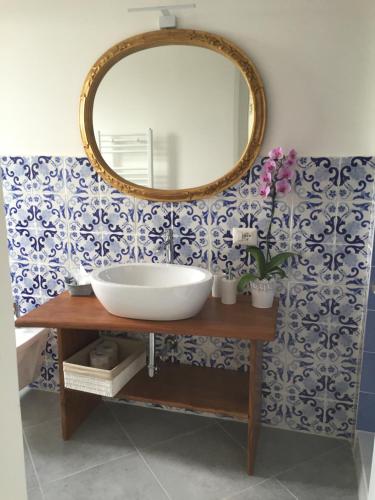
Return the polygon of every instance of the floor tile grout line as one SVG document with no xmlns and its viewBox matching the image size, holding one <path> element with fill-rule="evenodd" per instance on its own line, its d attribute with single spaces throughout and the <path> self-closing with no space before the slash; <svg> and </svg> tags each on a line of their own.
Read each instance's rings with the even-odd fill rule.
<svg viewBox="0 0 375 500">
<path fill-rule="evenodd" d="M 286 491 L 296 500 L 298 500 L 298 497 L 285 485 L 276 477 L 274 478 L 273 478 L 281 487 L 282 488 Z"/>
<path fill-rule="evenodd" d="M 347 441 L 342 440 L 344 441 L 331 449 L 326 451 L 321 454 L 316 455 L 299 462 L 297 464 L 290 467 L 286 469 L 270 475 L 265 479 L 272 479 L 270 478 L 276 479 L 279 475 L 289 471 L 297 467 L 302 464 L 309 462 L 309 461 L 321 458 L 337 449 L 344 447 Z M 246 447 L 244 446 L 225 429 L 221 426 L 220 422 L 216 422 L 217 425 L 238 445 L 244 450 L 246 451 Z M 310 435 L 310 432 L 305 434 Z"/>
<path fill-rule="evenodd" d="M 147 468 L 155 480 L 166 496 L 169 500 L 173 500 L 172 499 L 168 492 L 161 482 L 148 463 L 143 455 L 140 451 L 131 437 L 125 429 L 113 411 L 108 407 L 109 412 L 120 427 L 123 433 L 127 438 L 134 448 L 139 457 Z"/>
<path fill-rule="evenodd" d="M 224 428 L 220 422 L 216 422 L 216 424 L 225 434 L 231 438 L 233 442 L 237 444 L 242 450 L 247 451 L 247 448 L 243 445 L 229 432 Z"/>
<path fill-rule="evenodd" d="M 320 454 L 298 462 L 298 463 L 274 474 L 270 476 L 270 478 L 279 480 L 279 476 L 295 469 L 301 465 L 306 464 L 311 461 L 316 460 L 323 458 L 327 455 L 345 446 L 342 444 L 335 447 Z"/>
<path fill-rule="evenodd" d="M 44 425 L 50 422 L 57 421 L 61 420 L 59 416 L 55 416 L 57 417 L 53 417 L 43 420 L 40 421 L 40 422 L 23 426 L 24 432 L 26 432 L 30 429 L 33 429 L 41 425 Z M 35 390 L 42 390 L 40 389 L 32 389 Z"/>
<path fill-rule="evenodd" d="M 193 430 L 182 433 L 167 439 L 146 447 L 142 447 L 138 449 L 141 451 L 145 451 L 150 450 L 160 445 L 162 445 L 170 443 L 179 438 L 186 437 L 191 435 L 208 428 L 214 425 L 213 423 L 208 423 L 203 426 Z"/>
<path fill-rule="evenodd" d="M 43 500 L 45 499 L 44 491 L 39 477 L 32 454 L 30 446 L 28 442 L 28 441 L 27 437 L 23 429 L 23 436 L 24 440 L 30 459 L 32 466 L 37 482 L 39 489 L 41 493 L 42 497 Z"/>
<path fill-rule="evenodd" d="M 148 450 L 158 446 L 163 445 L 172 441 L 179 438 L 188 436 L 194 434 L 207 428 L 213 426 L 217 423 L 215 421 L 211 421 L 195 429 L 181 433 L 177 435 L 155 443 L 151 445 L 137 448 L 142 451 L 143 450 Z M 192 416 L 194 416 L 194 414 L 174 412 L 177 414 Z M 124 427 L 119 420 L 115 417 L 117 421 L 124 431 Z M 146 406 L 134 406 L 140 408 L 149 408 Z M 212 419 L 209 417 L 203 417 L 201 418 L 206 418 L 210 420 L 214 420 L 214 416 Z M 109 410 L 113 416 L 115 414 L 110 410 Z M 159 411 L 158 407 L 154 409 L 157 411 Z M 165 410 L 159 410 L 164 412 Z M 167 411 L 168 414 L 168 410 Z"/>
<path fill-rule="evenodd" d="M 126 453 L 95 464 L 76 471 L 70 474 L 65 475 L 61 477 L 46 482 L 41 486 L 42 492 L 44 492 L 43 487 L 52 485 L 60 481 L 71 478 L 82 473 L 89 471 L 98 467 L 101 467 L 108 464 L 136 454 L 136 450 L 132 450 Z"/>
<path fill-rule="evenodd" d="M 136 448 L 137 451 L 140 458 L 151 474 L 168 499 L 172 500 L 172 498 L 169 493 L 160 480 L 149 464 L 144 456 L 141 452 L 141 451 Z"/>
<path fill-rule="evenodd" d="M 247 492 L 247 491 L 251 492 L 251 490 L 261 485 L 270 480 L 270 478 L 264 478 L 264 479 L 253 485 L 247 486 L 246 488 L 239 490 L 228 496 L 223 497 L 221 500 L 230 500 L 235 499 L 235 497 L 242 493 Z"/>
<path fill-rule="evenodd" d="M 99 467 L 111 462 L 124 458 L 133 454 L 136 450 L 134 449 L 118 456 L 89 466 L 78 470 L 72 473 L 42 484 L 39 480 L 40 488 L 44 496 L 44 491 L 43 486 L 46 486 L 62 480 L 67 479 L 78 474 L 85 472 L 94 468 Z M 30 456 L 38 479 L 39 479 L 34 462 L 32 459 L 32 452 L 27 440 L 26 432 L 28 428 L 34 428 L 37 426 L 46 424 L 47 422 L 58 421 L 60 420 L 60 417 L 55 417 L 57 418 L 50 419 L 28 427 L 25 429 L 23 429 L 24 438 L 27 443 L 29 451 Z"/>
</svg>

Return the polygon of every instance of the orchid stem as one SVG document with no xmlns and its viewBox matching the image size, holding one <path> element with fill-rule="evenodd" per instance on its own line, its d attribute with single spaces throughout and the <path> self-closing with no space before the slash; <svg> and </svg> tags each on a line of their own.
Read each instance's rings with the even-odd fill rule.
<svg viewBox="0 0 375 500">
<path fill-rule="evenodd" d="M 270 221 L 266 237 L 266 252 L 267 250 L 266 257 L 267 264 L 270 260 L 270 242 L 271 232 L 273 221 L 275 209 L 276 193 L 276 189 L 273 185 L 271 200 L 272 198 L 271 215 Z"/>
</svg>

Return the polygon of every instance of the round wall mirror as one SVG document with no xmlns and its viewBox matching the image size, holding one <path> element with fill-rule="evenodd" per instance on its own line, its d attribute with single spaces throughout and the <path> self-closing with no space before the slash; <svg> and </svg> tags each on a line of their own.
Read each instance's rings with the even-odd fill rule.
<svg viewBox="0 0 375 500">
<path fill-rule="evenodd" d="M 90 161 L 104 179 L 117 189 L 138 197 L 154 200 L 188 200 L 206 197 L 223 190 L 236 182 L 251 166 L 259 151 L 265 128 L 265 98 L 261 80 L 252 62 L 243 52 L 227 40 L 209 33 L 180 29 L 151 32 L 130 38 L 109 49 L 92 67 L 85 81 L 81 96 L 80 119 L 82 140 Z"/>
</svg>

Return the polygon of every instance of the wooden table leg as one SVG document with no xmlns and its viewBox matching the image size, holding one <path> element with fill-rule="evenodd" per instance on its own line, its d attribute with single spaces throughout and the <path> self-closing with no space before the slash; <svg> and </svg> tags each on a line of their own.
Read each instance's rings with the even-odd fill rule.
<svg viewBox="0 0 375 500">
<path fill-rule="evenodd" d="M 248 420 L 248 474 L 252 475 L 254 471 L 255 457 L 257 441 L 259 433 L 260 423 L 261 397 L 262 365 L 262 342 L 258 341 L 250 341 L 250 358 L 249 381 L 249 397 Z"/>
<path fill-rule="evenodd" d="M 97 331 L 69 329 L 59 329 L 57 333 L 60 388 L 60 410 L 61 416 L 62 436 L 64 440 L 68 440 L 74 432 L 85 419 L 99 403 L 102 397 L 96 395 L 84 392 L 66 389 L 64 385 L 63 360 L 65 360 L 84 347 L 98 338 L 99 334 Z"/>
</svg>

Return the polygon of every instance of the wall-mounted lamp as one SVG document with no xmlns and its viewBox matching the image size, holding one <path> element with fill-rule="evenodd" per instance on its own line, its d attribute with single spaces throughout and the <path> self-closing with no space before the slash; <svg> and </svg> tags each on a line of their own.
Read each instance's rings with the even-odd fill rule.
<svg viewBox="0 0 375 500">
<path fill-rule="evenodd" d="M 177 19 L 175 15 L 171 13 L 171 9 L 172 10 L 195 8 L 196 6 L 195 2 L 190 4 L 168 5 L 153 6 L 147 7 L 139 7 L 129 8 L 128 12 L 154 11 L 159 11 L 163 14 L 159 18 L 159 29 L 176 28 L 177 26 Z"/>
</svg>

